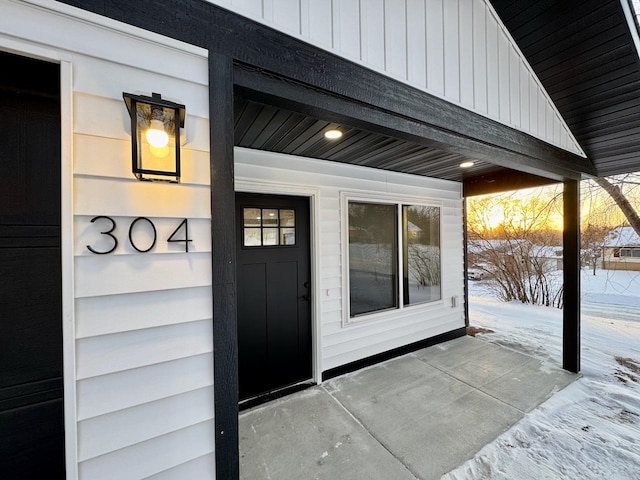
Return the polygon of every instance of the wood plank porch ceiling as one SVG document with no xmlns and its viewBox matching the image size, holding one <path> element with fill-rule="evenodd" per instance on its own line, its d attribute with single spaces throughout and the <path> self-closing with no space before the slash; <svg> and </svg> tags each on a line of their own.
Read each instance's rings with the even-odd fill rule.
<svg viewBox="0 0 640 480">
<path fill-rule="evenodd" d="M 605 176 L 640 171 L 640 63 L 631 32 L 620 0 L 548 0 L 534 1 L 490 0 L 496 11 L 532 67 L 579 143 L 596 168 L 598 176 Z"/>
<path fill-rule="evenodd" d="M 237 96 L 234 101 L 235 109 L 235 145 L 243 147 L 352 164 L 393 171 L 462 182 L 467 178 L 496 173 L 506 169 L 485 161 L 473 159 L 459 154 L 447 152 L 408 141 L 309 116 L 277 107 L 247 100 Z M 339 140 L 327 140 L 324 136 L 324 132 L 331 129 L 340 129 L 344 134 Z M 459 164 L 472 159 L 474 166 L 468 169 L 461 168 Z"/>
</svg>

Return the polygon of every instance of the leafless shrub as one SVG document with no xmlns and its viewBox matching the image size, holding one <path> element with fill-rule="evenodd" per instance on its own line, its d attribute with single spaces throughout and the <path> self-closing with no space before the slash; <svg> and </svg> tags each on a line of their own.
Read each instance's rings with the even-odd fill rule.
<svg viewBox="0 0 640 480">
<path fill-rule="evenodd" d="M 410 274 L 420 286 L 424 286 L 439 285 L 441 276 L 440 257 L 440 250 L 438 246 L 425 245 L 419 244 L 408 244 L 408 265 Z"/>
</svg>

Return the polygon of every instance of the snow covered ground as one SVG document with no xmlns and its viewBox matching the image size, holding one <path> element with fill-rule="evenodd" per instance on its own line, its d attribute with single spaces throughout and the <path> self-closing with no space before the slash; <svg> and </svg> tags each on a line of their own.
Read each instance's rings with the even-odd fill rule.
<svg viewBox="0 0 640 480">
<path fill-rule="evenodd" d="M 640 272 L 606 271 L 598 270 L 596 276 L 585 270 L 582 275 L 583 306 L 581 330 L 582 348 L 582 376 L 571 385 L 558 393 L 493 442 L 485 446 L 475 457 L 443 477 L 442 480 L 493 479 L 633 480 L 640 479 Z M 485 281 L 470 282 L 470 326 L 490 329 L 491 333 L 478 334 L 479 338 L 550 360 L 560 366 L 562 362 L 562 311 L 553 308 L 500 302 L 492 299 Z"/>
</svg>

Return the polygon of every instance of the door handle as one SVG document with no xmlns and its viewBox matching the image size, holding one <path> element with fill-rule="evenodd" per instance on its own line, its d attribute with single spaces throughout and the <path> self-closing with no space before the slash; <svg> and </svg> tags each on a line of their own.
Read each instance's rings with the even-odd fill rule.
<svg viewBox="0 0 640 480">
<path fill-rule="evenodd" d="M 310 293 L 305 294 L 307 295 L 303 295 L 297 298 L 301 299 L 299 300 L 309 301 L 311 300 L 311 296 Z M 306 281 L 303 285 L 308 291 L 310 287 L 310 282 L 308 281 Z"/>
</svg>

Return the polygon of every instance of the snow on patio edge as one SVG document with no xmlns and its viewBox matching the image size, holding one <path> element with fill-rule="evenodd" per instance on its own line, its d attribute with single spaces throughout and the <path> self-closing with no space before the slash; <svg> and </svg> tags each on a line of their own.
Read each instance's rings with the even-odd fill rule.
<svg viewBox="0 0 640 480">
<path fill-rule="evenodd" d="M 442 480 L 483 479 L 542 479 L 627 480 L 640 477 L 640 322 L 629 320 L 626 314 L 616 318 L 616 311 L 608 312 L 605 308 L 602 315 L 582 314 L 582 377 L 556 394 L 458 468 L 443 476 Z M 561 366 L 562 328 L 562 311 L 554 308 L 499 302 L 491 298 L 485 282 L 470 282 L 470 326 L 493 331 L 476 335 L 481 339 L 521 351 Z M 629 276 L 629 272 L 599 272 L 600 278 L 585 278 L 587 274 L 583 272 L 583 291 L 587 292 L 591 301 L 602 299 L 616 304 L 616 294 L 625 297 L 618 299 L 618 305 L 624 305 L 627 313 L 640 316 L 640 275 Z M 624 289 L 611 290 L 611 285 L 625 285 Z"/>
</svg>

